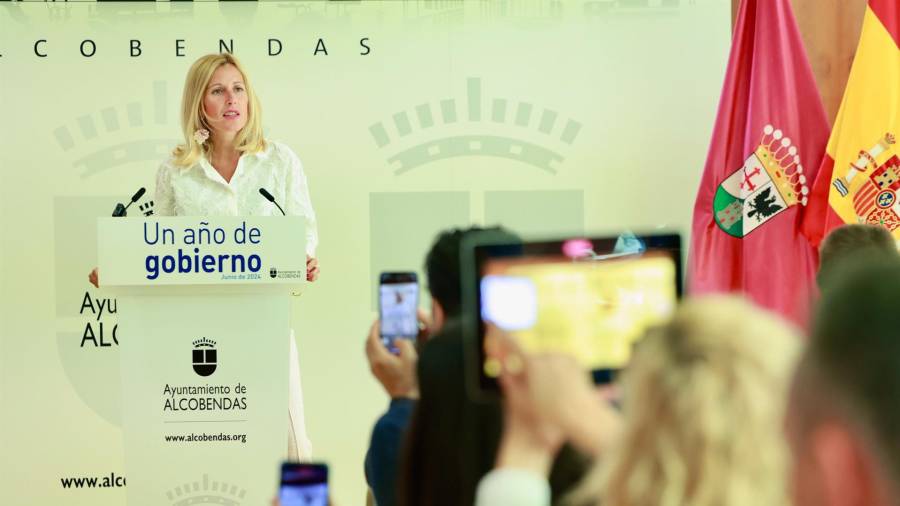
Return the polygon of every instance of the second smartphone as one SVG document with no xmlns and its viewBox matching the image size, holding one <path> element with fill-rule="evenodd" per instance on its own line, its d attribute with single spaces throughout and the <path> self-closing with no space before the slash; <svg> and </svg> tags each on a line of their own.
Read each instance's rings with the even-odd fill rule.
<svg viewBox="0 0 900 506">
<path fill-rule="evenodd" d="M 393 353 L 398 353 L 399 351 L 395 344 L 395 339 L 408 339 L 413 340 L 417 337 L 419 330 L 417 315 L 419 288 L 416 272 L 382 272 L 379 278 L 379 297 L 380 331 L 382 342 Z"/>
<path fill-rule="evenodd" d="M 283 463 L 281 470 L 281 480 L 279 494 L 279 506 L 328 506 L 329 502 L 328 481 L 328 467 L 324 464 L 300 463 Z"/>
</svg>

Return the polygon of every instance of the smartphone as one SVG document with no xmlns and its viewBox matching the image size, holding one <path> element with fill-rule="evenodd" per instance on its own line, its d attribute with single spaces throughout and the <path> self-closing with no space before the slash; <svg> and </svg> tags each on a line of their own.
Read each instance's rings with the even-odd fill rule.
<svg viewBox="0 0 900 506">
<path fill-rule="evenodd" d="M 400 353 L 395 344 L 396 339 L 415 339 L 418 334 L 418 323 L 417 314 L 419 290 L 416 272 L 384 272 L 380 274 L 379 288 L 380 333 L 383 344 L 393 353 Z"/>
<path fill-rule="evenodd" d="M 326 464 L 300 463 L 287 462 L 282 464 L 279 494 L 280 506 L 328 506 L 329 502 L 328 479 L 328 469 Z"/>
</svg>

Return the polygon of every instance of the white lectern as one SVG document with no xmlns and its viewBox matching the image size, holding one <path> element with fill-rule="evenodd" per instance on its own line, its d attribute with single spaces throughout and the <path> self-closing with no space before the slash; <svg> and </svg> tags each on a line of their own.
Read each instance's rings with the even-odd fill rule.
<svg viewBox="0 0 900 506">
<path fill-rule="evenodd" d="M 129 505 L 174 505 L 203 504 L 246 505 L 267 504 L 276 493 L 278 463 L 286 456 L 288 436 L 288 359 L 290 324 L 290 294 L 306 281 L 305 230 L 302 217 L 175 217 L 171 218 L 101 218 L 98 222 L 98 263 L 101 286 L 117 292 L 123 401 L 122 425 L 124 440 L 127 500 Z"/>
</svg>

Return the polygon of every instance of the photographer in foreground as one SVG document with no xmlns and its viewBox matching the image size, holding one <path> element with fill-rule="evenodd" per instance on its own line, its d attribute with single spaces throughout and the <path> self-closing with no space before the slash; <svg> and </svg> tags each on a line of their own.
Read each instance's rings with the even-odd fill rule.
<svg viewBox="0 0 900 506">
<path fill-rule="evenodd" d="M 591 386 L 585 373 L 572 357 L 555 355 L 525 356 L 511 338 L 496 328 L 490 329 L 486 351 L 504 365 L 500 383 L 504 393 L 505 427 L 495 469 L 480 482 L 476 505 L 547 506 L 550 498 L 546 475 L 550 460 L 565 440 L 598 457 L 596 466 L 569 498 L 569 503 L 614 506 L 651 506 L 690 504 L 698 506 L 788 505 L 786 471 L 787 461 L 781 428 L 784 395 L 799 346 L 799 339 L 783 322 L 742 300 L 729 297 L 713 297 L 684 302 L 669 323 L 650 332 L 638 345 L 622 381 L 624 404 L 621 416 L 602 401 Z"/>
</svg>

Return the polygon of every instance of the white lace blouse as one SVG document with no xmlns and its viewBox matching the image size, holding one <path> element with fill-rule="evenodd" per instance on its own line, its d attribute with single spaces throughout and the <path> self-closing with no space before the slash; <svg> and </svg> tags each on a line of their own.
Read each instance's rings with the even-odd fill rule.
<svg viewBox="0 0 900 506">
<path fill-rule="evenodd" d="M 289 147 L 277 141 L 267 141 L 267 147 L 262 153 L 242 155 L 230 182 L 226 182 L 205 157 L 201 157 L 193 166 L 186 168 L 175 166 L 171 158 L 163 163 L 158 170 L 154 207 L 155 214 L 162 216 L 269 216 L 281 214 L 275 205 L 266 200 L 258 191 L 264 187 L 282 207 L 287 215 L 304 216 L 306 226 L 306 253 L 314 257 L 318 241 L 316 218 L 309 195 L 308 183 L 299 158 Z"/>
</svg>

